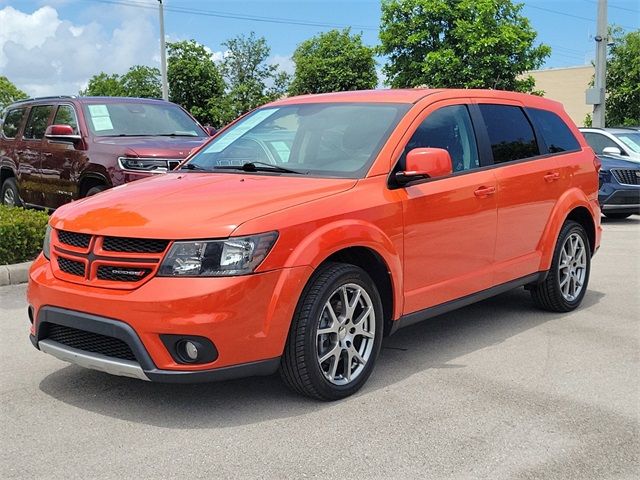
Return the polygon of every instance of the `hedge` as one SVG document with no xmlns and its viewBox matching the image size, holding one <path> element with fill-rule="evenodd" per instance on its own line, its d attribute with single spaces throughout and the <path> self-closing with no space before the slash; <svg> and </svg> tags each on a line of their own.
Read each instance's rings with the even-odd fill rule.
<svg viewBox="0 0 640 480">
<path fill-rule="evenodd" d="M 0 265 L 18 263 L 34 259 L 42 249 L 44 235 L 49 218 L 48 214 L 44 212 L 0 205 Z"/>
</svg>

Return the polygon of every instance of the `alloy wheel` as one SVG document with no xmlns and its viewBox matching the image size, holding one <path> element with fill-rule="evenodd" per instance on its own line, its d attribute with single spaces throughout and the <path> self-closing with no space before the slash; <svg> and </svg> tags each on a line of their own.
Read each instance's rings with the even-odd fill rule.
<svg viewBox="0 0 640 480">
<path fill-rule="evenodd" d="M 15 199 L 15 195 L 14 191 L 10 188 L 6 188 L 3 197 L 3 204 L 9 206 L 15 206 L 16 204 Z"/>
<path fill-rule="evenodd" d="M 558 276 L 560 289 L 561 293 L 565 300 L 572 302 L 578 298 L 584 286 L 586 274 L 587 260 L 587 252 L 584 241 L 580 235 L 575 232 L 568 236 L 563 245 L 558 266 Z"/>
</svg>

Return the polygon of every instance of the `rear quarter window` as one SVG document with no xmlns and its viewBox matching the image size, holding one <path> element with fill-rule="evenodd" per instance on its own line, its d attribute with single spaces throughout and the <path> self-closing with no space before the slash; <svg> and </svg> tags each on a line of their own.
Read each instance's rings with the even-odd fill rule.
<svg viewBox="0 0 640 480">
<path fill-rule="evenodd" d="M 4 120 L 2 128 L 3 135 L 7 138 L 15 138 L 20 128 L 24 114 L 26 110 L 25 108 L 18 108 L 9 110 Z"/>
<path fill-rule="evenodd" d="M 480 104 L 479 108 L 486 126 L 493 155 L 494 164 L 498 164 L 533 157 L 540 155 L 539 149 L 532 126 L 520 107 L 507 105 L 487 104 Z"/>
<path fill-rule="evenodd" d="M 543 137 L 548 149 L 548 153 L 558 153 L 580 150 L 580 145 L 567 125 L 558 115 L 553 112 L 540 109 L 530 108 L 526 110 Z"/>
</svg>

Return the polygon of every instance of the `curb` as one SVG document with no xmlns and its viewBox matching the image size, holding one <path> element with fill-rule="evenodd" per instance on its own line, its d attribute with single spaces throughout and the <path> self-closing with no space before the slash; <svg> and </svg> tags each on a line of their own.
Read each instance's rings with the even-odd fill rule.
<svg viewBox="0 0 640 480">
<path fill-rule="evenodd" d="M 0 265 L 0 286 L 14 285 L 28 282 L 28 272 L 32 262 L 21 263 L 8 265 Z"/>
</svg>

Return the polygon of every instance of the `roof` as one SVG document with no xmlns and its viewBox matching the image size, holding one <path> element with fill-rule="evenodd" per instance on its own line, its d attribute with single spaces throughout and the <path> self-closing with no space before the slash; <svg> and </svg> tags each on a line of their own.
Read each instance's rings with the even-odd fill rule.
<svg viewBox="0 0 640 480">
<path fill-rule="evenodd" d="M 6 108 L 8 108 L 14 105 L 19 105 L 23 104 L 40 102 L 72 100 L 81 103 L 92 103 L 96 102 L 107 103 L 168 103 L 161 99 L 142 98 L 134 97 L 122 97 L 100 96 L 80 96 L 63 95 L 59 96 L 48 96 L 23 99 L 13 103 Z"/>
</svg>

